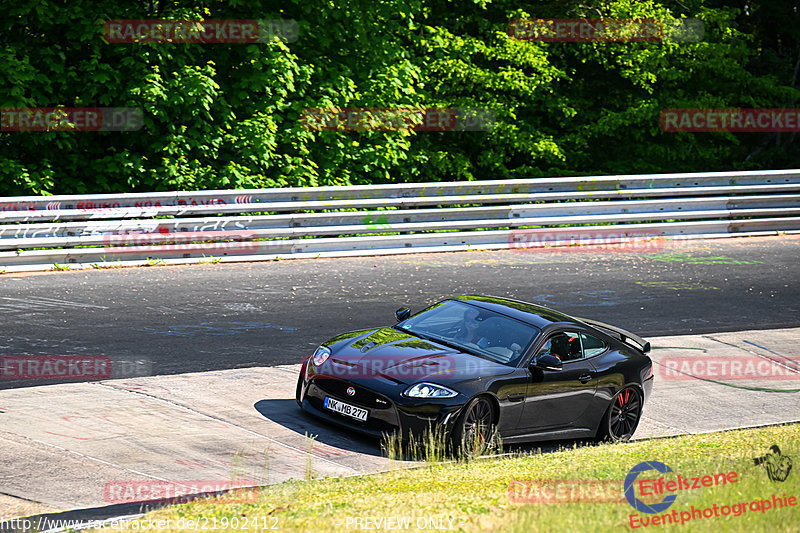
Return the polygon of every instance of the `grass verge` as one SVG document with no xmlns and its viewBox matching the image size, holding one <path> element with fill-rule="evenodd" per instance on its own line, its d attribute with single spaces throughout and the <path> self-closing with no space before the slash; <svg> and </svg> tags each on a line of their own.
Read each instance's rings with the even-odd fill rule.
<svg viewBox="0 0 800 533">
<path fill-rule="evenodd" d="M 386 473 L 345 478 L 323 478 L 306 482 L 293 480 L 263 488 L 254 503 L 233 504 L 204 500 L 162 509 L 145 515 L 149 531 L 197 531 L 208 528 L 217 531 L 275 530 L 296 531 L 430 530 L 527 532 L 538 531 L 570 532 L 611 531 L 798 531 L 800 520 L 800 464 L 791 470 L 784 481 L 770 480 L 765 464 L 755 465 L 754 458 L 767 455 L 773 445 L 778 445 L 784 457 L 800 462 L 800 425 L 796 424 L 610 445 L 579 446 L 550 453 L 536 451 L 498 458 L 453 462 L 431 462 L 417 469 L 396 469 Z M 672 467 L 673 473 L 642 472 L 638 479 L 662 478 L 666 481 L 735 472 L 736 482 L 691 489 L 676 491 L 676 500 L 666 511 L 650 514 L 637 511 L 623 497 L 621 488 L 615 488 L 616 502 L 563 502 L 571 496 L 597 499 L 584 489 L 556 492 L 552 503 L 518 503 L 519 498 L 546 497 L 549 492 L 514 492 L 514 481 L 587 480 L 583 487 L 599 481 L 615 487 L 620 486 L 631 468 L 644 461 L 658 461 Z M 772 495 L 794 497 L 796 505 L 764 510 L 751 508 L 750 501 L 772 500 Z M 681 514 L 713 507 L 716 503 L 719 514 L 728 506 L 728 516 L 695 518 L 681 525 Z M 641 526 L 643 519 L 676 514 L 678 524 Z M 641 484 L 634 483 L 635 495 L 650 503 L 660 502 L 664 494 L 652 499 L 641 494 Z M 638 516 L 639 528 L 631 527 L 631 516 Z M 130 523 L 123 530 L 145 530 Z M 194 527 L 186 527 L 187 520 L 194 520 Z M 165 527 L 153 528 L 157 520 Z"/>
</svg>

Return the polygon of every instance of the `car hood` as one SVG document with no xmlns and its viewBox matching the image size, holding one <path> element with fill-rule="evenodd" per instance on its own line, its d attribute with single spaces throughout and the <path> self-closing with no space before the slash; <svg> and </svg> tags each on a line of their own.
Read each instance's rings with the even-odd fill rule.
<svg viewBox="0 0 800 533">
<path fill-rule="evenodd" d="M 451 383 L 486 376 L 495 376 L 513 372 L 513 368 L 418 337 L 391 327 L 387 327 L 375 330 L 362 330 L 337 337 L 326 343 L 333 353 L 316 373 L 347 379 L 382 378 L 406 384 L 422 381 L 433 381 L 443 383 Z"/>
</svg>

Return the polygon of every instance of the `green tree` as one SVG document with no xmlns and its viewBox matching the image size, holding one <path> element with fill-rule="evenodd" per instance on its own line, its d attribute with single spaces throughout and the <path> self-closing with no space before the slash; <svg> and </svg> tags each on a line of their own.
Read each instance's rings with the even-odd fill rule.
<svg viewBox="0 0 800 533">
<path fill-rule="evenodd" d="M 798 156 L 794 134 L 714 133 L 665 133 L 658 127 L 661 109 L 687 107 L 792 107 L 798 99 L 800 44 L 797 9 L 791 1 L 652 0 L 544 1 L 355 0 L 344 3 L 310 0 L 269 3 L 253 0 L 164 0 L 124 3 L 107 0 L 68 3 L 0 0 L 5 17 L 0 21 L 0 107 L 136 107 L 144 111 L 143 129 L 133 132 L 0 132 L 0 195 L 334 185 L 396 181 L 427 181 L 595 174 L 791 167 Z M 108 44 L 102 37 L 103 21 L 111 19 L 290 19 L 298 22 L 298 40 L 249 44 Z M 511 19 L 542 17 L 700 19 L 706 31 L 701 42 L 544 43 L 515 40 L 507 32 Z M 313 131 L 303 127 L 303 110 L 317 107 L 450 107 L 491 109 L 497 121 L 491 131 L 428 132 L 400 131 Z"/>
</svg>

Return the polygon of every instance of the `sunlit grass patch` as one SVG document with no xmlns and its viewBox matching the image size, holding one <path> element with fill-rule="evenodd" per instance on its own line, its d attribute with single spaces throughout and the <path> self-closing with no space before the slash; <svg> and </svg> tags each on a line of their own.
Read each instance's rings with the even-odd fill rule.
<svg viewBox="0 0 800 533">
<path fill-rule="evenodd" d="M 396 469 L 380 474 L 341 478 L 323 478 L 305 482 L 297 479 L 262 488 L 257 502 L 230 504 L 201 501 L 165 508 L 148 514 L 144 519 L 168 521 L 172 525 L 158 531 L 190 531 L 176 526 L 180 518 L 206 521 L 220 531 L 242 531 L 242 520 L 267 525 L 259 528 L 286 531 L 356 531 L 355 518 L 387 519 L 391 517 L 408 519 L 408 530 L 419 530 L 418 524 L 438 524 L 455 531 L 675 531 L 796 531 L 800 518 L 800 505 L 781 509 L 702 519 L 679 525 L 631 529 L 630 517 L 638 512 L 626 502 L 602 503 L 514 503 L 509 495 L 510 483 L 519 480 L 583 480 L 622 481 L 634 466 L 644 461 L 659 461 L 673 469 L 671 476 L 699 476 L 736 471 L 738 478 L 736 483 L 678 491 L 676 501 L 665 513 L 763 499 L 773 494 L 800 497 L 800 472 L 792 469 L 784 482 L 771 481 L 763 465 L 755 465 L 754 458 L 768 454 L 772 445 L 778 444 L 784 456 L 800 462 L 800 424 L 615 444 L 587 445 L 577 444 L 547 454 L 537 447 L 497 458 L 463 461 L 428 461 L 420 468 Z M 232 526 L 234 517 L 239 518 L 238 528 Z M 652 470 L 648 478 L 661 476 Z"/>
</svg>

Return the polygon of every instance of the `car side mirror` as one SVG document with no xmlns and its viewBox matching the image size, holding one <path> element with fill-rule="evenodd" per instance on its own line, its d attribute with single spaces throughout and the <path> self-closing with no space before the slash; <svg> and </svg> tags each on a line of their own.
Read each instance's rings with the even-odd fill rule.
<svg viewBox="0 0 800 533">
<path fill-rule="evenodd" d="M 560 371 L 562 370 L 562 362 L 558 358 L 550 354 L 546 354 L 539 357 L 532 362 L 530 366 L 541 370 Z"/>
<path fill-rule="evenodd" d="M 404 307 L 399 309 L 395 312 L 398 323 L 399 322 L 405 320 L 411 316 L 411 312 L 409 308 Z"/>
</svg>

